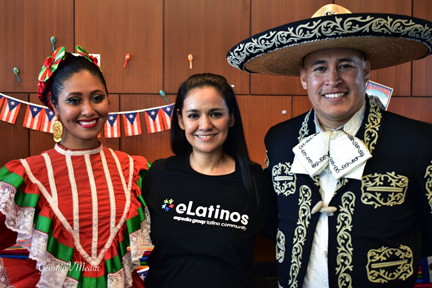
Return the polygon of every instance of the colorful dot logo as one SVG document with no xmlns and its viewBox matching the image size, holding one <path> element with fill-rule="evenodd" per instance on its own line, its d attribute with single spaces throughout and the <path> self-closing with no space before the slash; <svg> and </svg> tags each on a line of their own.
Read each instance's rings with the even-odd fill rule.
<svg viewBox="0 0 432 288">
<path fill-rule="evenodd" d="M 163 206 L 162 204 L 162 209 L 166 211 L 170 211 L 169 210 L 174 208 L 174 203 L 173 205 L 174 200 L 172 199 L 165 199 L 164 202 Z"/>
</svg>

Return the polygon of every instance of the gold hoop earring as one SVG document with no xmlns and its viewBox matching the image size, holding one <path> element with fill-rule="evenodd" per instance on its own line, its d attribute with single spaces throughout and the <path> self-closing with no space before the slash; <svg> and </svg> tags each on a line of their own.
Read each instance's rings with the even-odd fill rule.
<svg viewBox="0 0 432 288">
<path fill-rule="evenodd" d="M 52 126 L 53 132 L 53 138 L 56 143 L 59 143 L 62 139 L 63 130 L 63 126 L 61 122 L 59 121 L 57 115 L 56 118 L 53 124 L 53 128 Z"/>
</svg>

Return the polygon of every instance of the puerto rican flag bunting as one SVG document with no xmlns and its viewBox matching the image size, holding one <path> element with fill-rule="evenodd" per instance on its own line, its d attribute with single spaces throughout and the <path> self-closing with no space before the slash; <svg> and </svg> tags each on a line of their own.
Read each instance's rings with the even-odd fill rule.
<svg viewBox="0 0 432 288">
<path fill-rule="evenodd" d="M 51 110 L 47 108 L 44 108 L 44 114 L 41 120 L 41 124 L 39 128 L 40 131 L 49 133 L 53 133 L 52 129 L 52 125 L 54 121 L 55 113 Z"/>
<path fill-rule="evenodd" d="M 43 107 L 39 106 L 29 105 L 27 107 L 25 116 L 23 126 L 24 127 L 35 130 L 39 130 L 39 128 L 40 124 L 45 112 Z"/>
<path fill-rule="evenodd" d="M 18 115 L 21 104 L 22 103 L 16 100 L 18 99 L 11 99 L 7 98 L 7 100 L 4 105 L 0 115 L 0 120 L 11 123 L 11 124 L 15 124 L 16 119 Z"/>
<path fill-rule="evenodd" d="M 138 135 L 142 134 L 140 119 L 138 112 L 134 113 L 128 113 L 123 115 L 123 119 L 125 131 L 126 136 L 131 136 Z"/>
<path fill-rule="evenodd" d="M 105 124 L 104 131 L 105 138 L 117 138 L 121 136 L 120 127 L 120 119 L 119 114 L 110 114 L 109 113 L 108 118 Z"/>
<path fill-rule="evenodd" d="M 157 109 L 150 109 L 145 111 L 146 122 L 147 124 L 147 129 L 148 133 L 153 133 L 157 132 L 164 131 L 163 124 L 161 117 L 162 118 L 159 114 L 160 108 L 155 108 Z"/>
<path fill-rule="evenodd" d="M 153 133 L 171 129 L 172 116 L 175 104 L 168 104 L 168 105 L 156 107 L 148 109 L 110 113 L 104 126 L 103 130 L 99 133 L 97 137 L 114 138 L 122 137 L 121 133 L 120 122 L 121 115 L 123 115 L 123 123 L 125 131 L 125 136 L 132 136 L 142 134 L 140 115 L 141 111 L 145 113 L 145 119 L 148 133 Z M 49 133 L 53 133 L 52 127 L 55 119 L 55 112 L 46 107 L 20 100 L 0 93 L 0 120 L 13 124 L 15 124 L 18 115 L 22 104 L 27 105 L 26 113 L 24 118 L 23 127 Z"/>
<path fill-rule="evenodd" d="M 172 114 L 173 112 L 174 104 L 170 104 L 172 105 L 165 106 L 161 108 L 161 113 L 165 129 L 166 130 L 170 129 L 171 127 Z"/>
</svg>

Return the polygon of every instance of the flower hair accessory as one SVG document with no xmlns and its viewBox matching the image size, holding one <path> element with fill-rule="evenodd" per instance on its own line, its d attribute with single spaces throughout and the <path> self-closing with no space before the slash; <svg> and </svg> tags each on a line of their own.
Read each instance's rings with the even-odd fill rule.
<svg viewBox="0 0 432 288">
<path fill-rule="evenodd" d="M 59 66 L 59 65 L 63 59 L 64 61 L 66 53 L 64 46 L 58 48 L 49 55 L 46 59 L 39 74 L 38 79 L 39 80 L 38 85 L 37 93 L 39 98 L 41 102 L 48 106 L 48 108 L 52 110 L 51 97 L 51 90 L 44 96 L 43 94 L 49 84 L 49 80 L 52 75 Z"/>
<path fill-rule="evenodd" d="M 97 58 L 90 55 L 88 53 L 82 46 L 78 45 L 77 44 L 76 48 L 79 54 L 91 62 L 99 68 L 101 72 L 103 72 L 98 64 L 98 60 Z"/>
<path fill-rule="evenodd" d="M 38 80 L 41 81 L 46 82 L 58 67 L 59 63 L 60 64 L 61 60 L 65 59 L 65 55 L 66 51 L 65 52 L 65 47 L 60 47 L 50 54 L 43 64 L 41 72 L 39 74 Z"/>
</svg>

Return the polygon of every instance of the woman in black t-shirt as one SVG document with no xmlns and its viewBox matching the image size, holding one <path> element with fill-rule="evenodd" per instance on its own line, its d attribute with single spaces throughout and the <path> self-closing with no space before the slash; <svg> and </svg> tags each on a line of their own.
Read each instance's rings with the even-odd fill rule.
<svg viewBox="0 0 432 288">
<path fill-rule="evenodd" d="M 253 287 L 249 270 L 254 260 L 254 248 L 256 234 L 261 233 L 268 238 L 275 239 L 277 223 L 276 201 L 271 182 L 263 172 L 260 166 L 249 159 L 240 112 L 233 90 L 224 77 L 208 73 L 193 75 L 182 84 L 178 92 L 173 114 L 171 128 L 171 146 L 175 156 L 155 161 L 143 181 L 142 192 L 150 211 L 152 220 L 151 235 L 155 247 L 148 260 L 150 269 L 145 284 L 149 287 Z"/>
</svg>

